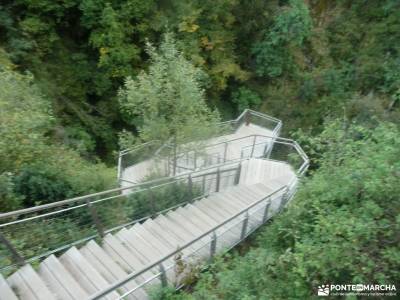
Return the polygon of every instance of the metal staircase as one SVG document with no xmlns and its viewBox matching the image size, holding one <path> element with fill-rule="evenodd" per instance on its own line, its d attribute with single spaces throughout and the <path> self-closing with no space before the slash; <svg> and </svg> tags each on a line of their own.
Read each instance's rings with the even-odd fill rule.
<svg viewBox="0 0 400 300">
<path fill-rule="evenodd" d="M 0 236 L 4 243 L 0 255 L 9 254 L 9 263 L 2 266 L 2 272 L 6 276 L 0 276 L 0 300 L 19 299 L 148 299 L 152 290 L 164 286 L 171 285 L 177 288 L 185 284 L 195 271 L 207 264 L 214 255 L 230 249 L 243 240 L 256 229 L 285 207 L 295 192 L 298 180 L 308 167 L 307 157 L 296 142 L 277 137 L 279 130 L 266 128 L 273 134 L 267 136 L 261 125 L 252 123 L 254 115 L 262 119 L 263 115 L 247 110 L 241 117 L 227 124 L 233 128 L 231 133 L 209 140 L 200 153 L 198 149 L 180 152 L 172 159 L 161 156 L 156 159 L 160 152 L 152 153 L 153 157 L 141 158 L 132 165 L 123 161 L 131 150 L 122 152 L 119 161 L 119 176 L 121 188 L 13 212 L 1 214 Z M 165 177 L 150 181 L 131 183 L 146 177 L 135 172 L 148 172 L 150 167 L 163 170 Z M 26 228 L 32 228 L 32 239 L 30 247 L 16 246 L 12 241 L 25 233 Z M 62 239 L 57 239 L 59 231 L 54 232 L 64 222 L 76 229 L 72 236 L 64 234 Z M 168 194 L 179 198 L 162 203 Z M 43 237 L 35 236 L 36 228 L 40 228 Z M 146 205 L 147 209 L 141 215 L 137 210 Z M 43 252 L 43 245 L 48 246 Z"/>
</svg>

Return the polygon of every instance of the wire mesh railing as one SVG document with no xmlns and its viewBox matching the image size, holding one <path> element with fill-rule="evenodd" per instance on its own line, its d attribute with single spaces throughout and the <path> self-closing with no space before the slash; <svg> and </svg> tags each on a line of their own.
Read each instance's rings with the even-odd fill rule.
<svg viewBox="0 0 400 300">
<path fill-rule="evenodd" d="M 106 296 L 126 284 L 130 284 L 131 288 L 123 293 L 118 299 L 125 299 L 130 295 L 134 295 L 140 291 L 150 292 L 155 289 L 162 287 L 172 286 L 178 288 L 190 282 L 197 272 L 206 265 L 216 254 L 229 250 L 242 241 L 262 224 L 266 222 L 286 205 L 287 201 L 288 187 L 285 186 L 255 202 L 239 212 L 227 218 L 218 225 L 185 243 L 180 247 L 140 270 L 130 274 L 121 280 L 110 285 L 103 290 L 92 295 L 89 299 L 93 300 L 100 299 Z M 143 274 L 150 271 L 154 272 L 152 276 L 146 280 L 137 279 Z"/>
<path fill-rule="evenodd" d="M 77 245 L 94 238 L 100 238 L 106 234 L 115 230 L 144 220 L 148 218 L 221 190 L 238 183 L 237 175 L 240 167 L 240 162 L 234 162 L 218 167 L 176 176 L 172 178 L 162 178 L 125 188 L 111 190 L 12 212 L 0 214 L 0 270 L 5 274 L 11 272 L 20 265 L 26 262 L 34 263 L 51 254 L 61 252 L 73 245 Z"/>
<path fill-rule="evenodd" d="M 157 172 L 163 176 L 173 176 L 185 171 L 207 166 L 227 160 L 227 154 L 220 148 L 217 153 L 212 153 L 210 150 L 219 144 L 209 145 L 203 141 L 195 141 L 182 145 L 174 145 L 171 141 L 163 144 L 161 141 L 152 141 L 132 148 L 124 150 L 120 152 L 118 160 L 118 180 L 132 183 L 136 183 L 145 179 L 143 176 L 139 175 L 137 179 L 135 175 L 126 175 L 125 170 L 130 167 L 140 164 L 145 164 L 148 168 L 151 160 L 158 162 L 150 164 L 152 168 L 157 168 Z M 240 126 L 252 124 L 262 127 L 271 131 L 271 142 L 275 137 L 279 135 L 282 125 L 280 120 L 261 113 L 246 109 L 237 119 L 221 123 L 220 126 L 219 136 L 232 134 L 236 132 Z M 138 167 L 135 171 L 140 172 L 142 168 Z M 192 164 L 188 160 L 185 164 L 184 160 L 190 159 Z M 211 136 L 208 138 L 216 138 L 216 136 Z"/>
<path fill-rule="evenodd" d="M 172 177 L 165 177 L 127 187 L 102 192 L 12 212 L 0 214 L 0 270 L 11 270 L 24 262 L 34 262 L 53 253 L 60 252 L 74 245 L 80 244 L 91 239 L 104 236 L 108 232 L 145 219 L 167 210 L 184 204 L 214 192 L 218 192 L 239 183 L 242 161 L 255 157 L 289 163 L 297 175 L 302 175 L 308 166 L 308 158 L 297 143 L 288 139 L 274 138 L 274 143 L 270 144 L 271 137 L 255 135 L 236 140 L 246 140 L 249 145 L 241 148 L 234 155 L 229 157 L 230 160 L 195 171 L 188 171 Z M 232 145 L 236 141 L 229 141 L 227 149 Z M 293 188 L 290 197 L 295 193 Z"/>
</svg>

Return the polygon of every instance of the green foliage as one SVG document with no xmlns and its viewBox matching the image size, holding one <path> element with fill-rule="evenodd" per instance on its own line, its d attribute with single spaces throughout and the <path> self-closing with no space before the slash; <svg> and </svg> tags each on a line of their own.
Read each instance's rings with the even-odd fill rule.
<svg viewBox="0 0 400 300">
<path fill-rule="evenodd" d="M 177 48 L 172 34 L 166 34 L 160 46 L 158 51 L 150 44 L 146 47 L 151 63 L 147 72 L 141 72 L 136 79 L 128 78 L 125 83 L 124 88 L 120 91 L 119 99 L 125 120 L 138 128 L 139 136 L 142 141 L 158 140 L 166 142 L 173 136 L 178 144 L 191 140 L 204 138 L 216 132 L 219 117 L 216 111 L 212 112 L 206 105 L 204 91 L 201 84 L 205 75 L 200 69 L 193 66 Z"/>
<path fill-rule="evenodd" d="M 31 161 L 46 147 L 45 142 L 46 140 L 45 135 L 49 133 L 54 122 L 54 118 L 52 113 L 50 104 L 40 93 L 37 87 L 32 84 L 33 77 L 30 75 L 20 75 L 14 71 L 4 70 L 0 74 L 0 117 L 1 121 L 0 126 L 0 157 L 2 158 L 0 162 L 0 172 L 9 171 L 13 171 L 26 162 Z"/>
<path fill-rule="evenodd" d="M 67 146 L 75 150 L 82 155 L 88 156 L 89 153 L 93 153 L 95 149 L 95 142 L 93 138 L 85 129 L 80 126 L 69 126 L 64 128 L 63 138 L 63 143 Z"/>
<path fill-rule="evenodd" d="M 256 72 L 258 76 L 263 76 L 276 77 L 292 70 L 294 62 L 290 52 L 290 47 L 301 47 L 306 39 L 308 38 L 311 32 L 311 19 L 308 8 L 303 0 L 290 0 L 289 7 L 285 7 L 276 17 L 271 29 L 266 31 L 264 40 L 255 44 L 252 51 L 255 56 Z"/>
<path fill-rule="evenodd" d="M 400 171 L 399 155 L 400 143 L 400 131 L 395 125 L 388 123 L 369 129 L 356 125 L 344 126 L 339 121 L 327 125 L 323 133 L 310 144 L 322 155 L 318 159 L 320 166 L 313 174 L 311 178 L 306 179 L 292 203 L 284 213 L 276 217 L 271 224 L 262 229 L 257 239 L 257 246 L 243 256 L 236 255 L 232 258 L 220 262 L 208 272 L 202 275 L 193 292 L 193 299 L 309 299 L 315 296 L 317 285 L 328 283 L 342 284 L 359 283 L 394 284 L 400 280 L 399 237 L 400 221 L 398 215 L 400 208 L 398 200 Z"/>
<path fill-rule="evenodd" d="M 295 136 L 310 155 L 315 176 L 306 183 L 293 206 L 284 216 L 278 217 L 259 239 L 259 246 L 242 259 L 236 257 L 229 266 L 221 262 L 202 278 L 193 296 L 200 299 L 230 298 L 257 299 L 309 299 L 316 284 L 329 281 L 375 281 L 398 280 L 398 250 L 392 233 L 399 228 L 393 217 L 398 208 L 390 195 L 398 195 L 398 165 L 394 155 L 398 142 L 398 129 L 386 125 L 378 126 L 383 119 L 398 123 L 400 96 L 400 2 L 395 0 L 291 1 L 181 0 L 158 1 L 128 0 L 115 1 L 91 0 L 5 0 L 0 5 L 0 52 L 0 211 L 6 211 L 75 195 L 98 191 L 113 186 L 116 171 L 99 162 L 96 154 L 114 165 L 118 131 L 122 147 L 127 148 L 134 143 L 156 138 L 164 141 L 175 135 L 179 143 L 190 137 L 207 135 L 219 117 L 206 106 L 217 106 L 226 119 L 246 107 L 259 109 L 283 120 L 286 130 L 302 128 Z M 87 235 L 71 220 L 65 219 L 53 224 L 54 231 L 44 234 L 34 228 L 19 238 L 12 233 L 9 238 L 29 256 L 32 237 L 40 236 L 55 245 L 61 240 L 58 231 L 65 231 L 67 239 L 77 239 Z M 105 207 L 104 221 L 125 220 L 150 212 L 148 198 L 136 196 L 128 207 L 123 200 L 113 207 Z M 187 196 L 183 191 L 171 189 L 155 195 L 162 207 L 173 204 Z M 327 125 L 327 121 L 338 117 L 349 123 L 357 122 L 365 127 Z M 176 41 L 163 36 L 165 28 L 174 33 Z M 81 223 L 88 219 L 87 212 L 76 216 Z M 170 290 L 163 298 L 176 297 Z M 146 46 L 146 40 L 161 47 Z M 47 250 L 46 243 L 40 243 L 43 251 Z M 292 282 L 294 287 L 288 290 L 287 282 Z"/>
<path fill-rule="evenodd" d="M 16 193 L 15 189 L 15 185 L 13 181 L 13 174 L 9 173 L 4 173 L 0 174 L 0 211 L 3 212 L 9 211 L 17 209 L 22 205 L 23 197 Z"/>
<path fill-rule="evenodd" d="M 15 186 L 15 191 L 19 194 L 24 196 L 24 205 L 28 207 L 45 203 L 57 201 L 61 199 L 66 199 L 74 195 L 72 188 L 68 183 L 63 180 L 62 169 L 55 170 L 33 164 L 33 165 L 24 166 L 14 180 Z"/>
<path fill-rule="evenodd" d="M 237 110 L 240 112 L 248 108 L 255 109 L 260 105 L 262 101 L 259 95 L 255 92 L 245 87 L 240 87 L 239 89 L 232 93 L 232 102 L 236 104 L 237 106 Z"/>
<path fill-rule="evenodd" d="M 29 75 L 21 75 L 13 71 L 7 69 L 0 71 L 0 158 L 0 171 L 5 177 L 4 172 L 13 172 L 12 180 L 2 176 L 2 184 L 6 185 L 2 207 L 17 207 L 23 197 L 25 206 L 65 199 L 73 195 L 98 191 L 114 186 L 115 178 L 114 170 L 106 168 L 103 164 L 93 164 L 83 159 L 74 151 L 51 141 L 49 137 L 53 134 L 53 127 L 56 121 L 53 115 L 49 101 L 42 95 L 37 86 L 32 83 L 33 77 Z M 93 174 L 96 174 L 96 180 L 93 179 Z"/>
<path fill-rule="evenodd" d="M 208 103 L 219 108 L 224 118 L 233 118 L 237 105 L 231 97 L 239 85 L 250 86 L 262 99 L 261 109 L 281 119 L 290 120 L 286 130 L 300 127 L 320 130 L 327 115 L 336 117 L 342 114 L 347 100 L 356 95 L 376 94 L 375 100 L 390 112 L 384 118 L 396 119 L 390 115 L 397 114 L 399 99 L 398 76 L 400 12 L 399 3 L 391 0 L 368 2 L 362 0 L 348 1 L 305 1 L 301 0 L 283 1 L 192 0 L 188 1 L 172 0 L 166 2 L 134 0 L 111 1 L 75 0 L 56 2 L 47 0 L 39 1 L 5 1 L 0 8 L 0 41 L 19 70 L 30 70 L 37 79 L 37 83 L 50 100 L 55 116 L 62 127 L 81 127 L 96 145 L 86 155 L 98 154 L 109 162 L 113 161 L 112 153 L 117 149 L 117 133 L 123 128 L 136 132 L 136 123 L 121 117 L 116 94 L 127 76 L 134 78 L 150 63 L 146 50 L 146 38 L 157 46 L 166 28 L 175 33 L 178 47 L 188 60 L 207 74 L 208 79 L 203 85 Z M 68 132 L 60 129 L 60 141 L 69 140 Z"/>
<path fill-rule="evenodd" d="M 103 69 L 108 73 L 108 77 L 113 78 L 115 77 L 120 78 L 132 74 L 133 68 L 133 62 L 136 62 L 140 59 L 138 55 L 140 51 L 134 44 L 129 43 L 128 37 L 133 34 L 133 28 L 129 24 L 123 23 L 118 19 L 118 14 L 110 5 L 106 5 L 102 12 L 99 23 L 95 30 L 91 33 L 90 44 L 99 50 L 99 59 L 98 66 Z"/>
</svg>

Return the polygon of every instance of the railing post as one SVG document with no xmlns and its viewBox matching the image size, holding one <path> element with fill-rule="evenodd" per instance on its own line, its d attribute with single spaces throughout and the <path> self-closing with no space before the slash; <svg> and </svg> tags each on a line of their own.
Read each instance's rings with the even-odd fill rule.
<svg viewBox="0 0 400 300">
<path fill-rule="evenodd" d="M 160 273 L 161 273 L 160 277 L 161 283 L 163 288 L 167 287 L 168 283 L 165 269 L 162 263 L 160 263 L 159 266 Z"/>
<path fill-rule="evenodd" d="M 247 111 L 245 117 L 245 123 L 247 127 L 250 123 L 251 119 L 251 115 L 250 111 Z"/>
<path fill-rule="evenodd" d="M 216 181 L 216 192 L 219 192 L 220 188 L 220 168 L 217 168 L 217 172 L 216 176 L 217 174 Z"/>
<path fill-rule="evenodd" d="M 189 197 L 191 201 L 193 197 L 193 183 L 191 174 L 189 174 L 188 177 L 188 185 Z"/>
<path fill-rule="evenodd" d="M 119 152 L 118 161 L 118 165 L 117 176 L 118 184 L 121 184 L 122 167 L 122 156 L 121 152 Z"/>
<path fill-rule="evenodd" d="M 285 192 L 281 197 L 281 199 L 279 208 L 279 212 L 281 212 L 286 204 L 288 196 L 289 190 L 287 187 Z"/>
<path fill-rule="evenodd" d="M 270 143 L 272 142 L 266 142 L 265 147 L 264 145 L 263 157 L 265 157 L 269 158 L 269 153 L 270 155 L 269 150 L 269 149 L 271 145 Z"/>
<path fill-rule="evenodd" d="M 11 253 L 13 261 L 18 265 L 21 266 L 25 264 L 25 260 L 23 258 L 17 251 L 14 247 L 0 231 L 0 242 L 4 244 L 6 247 Z"/>
<path fill-rule="evenodd" d="M 236 173 L 234 185 L 238 185 L 240 180 L 241 172 L 241 167 L 242 169 L 241 161 L 238 166 L 237 172 Z"/>
<path fill-rule="evenodd" d="M 225 141 L 224 153 L 223 162 L 226 162 L 227 151 L 228 147 L 228 143 L 226 142 Z"/>
<path fill-rule="evenodd" d="M 245 217 L 243 221 L 243 224 L 241 234 L 241 240 L 243 240 L 246 236 L 247 229 L 248 225 L 248 220 L 249 218 L 248 209 L 245 213 Z"/>
<path fill-rule="evenodd" d="M 211 237 L 210 250 L 210 259 L 211 261 L 214 256 L 216 252 L 217 238 L 217 236 L 214 230 Z"/>
<path fill-rule="evenodd" d="M 197 153 L 198 152 L 194 151 L 194 167 L 195 171 L 197 168 Z"/>
<path fill-rule="evenodd" d="M 268 220 L 269 216 L 269 210 L 271 203 L 269 198 L 269 202 L 267 203 L 264 211 L 263 222 L 264 223 Z"/>
<path fill-rule="evenodd" d="M 166 165 L 167 173 L 165 173 L 169 176 L 171 176 L 170 164 L 171 164 L 170 158 L 170 154 L 168 152 L 167 157 Z"/>
<path fill-rule="evenodd" d="M 205 190 L 206 178 L 205 177 L 207 176 L 203 175 L 202 180 L 202 184 L 203 196 L 205 194 Z"/>
<path fill-rule="evenodd" d="M 173 166 L 173 176 L 177 175 L 176 174 L 177 160 L 177 150 L 176 137 L 175 135 L 174 142 L 174 147 L 173 152 L 174 150 Z"/>
<path fill-rule="evenodd" d="M 89 199 L 87 199 L 86 202 L 92 218 L 94 224 L 100 237 L 104 237 L 104 229 L 102 225 L 98 216 L 96 208 L 94 207 Z"/>
<path fill-rule="evenodd" d="M 253 157 L 254 153 L 254 152 L 256 141 L 257 136 L 255 134 L 254 136 L 253 143 L 251 152 L 250 157 Z"/>
<path fill-rule="evenodd" d="M 266 156 L 269 160 L 270 159 L 271 153 L 273 149 L 275 142 L 275 138 L 272 138 L 268 144 L 267 145 L 268 148 L 266 149 L 267 153 Z"/>
</svg>

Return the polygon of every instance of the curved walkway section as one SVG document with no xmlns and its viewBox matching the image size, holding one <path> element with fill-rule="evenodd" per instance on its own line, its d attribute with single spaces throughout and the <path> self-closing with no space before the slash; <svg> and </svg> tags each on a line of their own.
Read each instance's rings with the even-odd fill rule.
<svg viewBox="0 0 400 300">
<path fill-rule="evenodd" d="M 107 191 L 96 194 L 102 199 L 92 200 L 92 195 L 77 198 L 6 214 L 0 217 L 14 217 L 13 221 L 0 225 L 1 229 L 22 224 L 26 220 L 39 219 L 53 216 L 60 212 L 76 214 L 80 208 L 89 208 L 95 226 L 99 232 L 97 239 L 91 237 L 39 257 L 35 264 L 26 263 L 6 278 L 0 275 L 0 300 L 29 299 L 39 300 L 126 299 L 138 300 L 149 299 L 149 294 L 153 289 L 168 286 L 180 287 L 188 281 L 195 271 L 208 263 L 214 255 L 231 249 L 274 215 L 283 209 L 295 192 L 299 177 L 308 168 L 308 159 L 296 142 L 277 137 L 280 125 L 271 130 L 251 121 L 246 113 L 234 121 L 234 132 L 209 141 L 202 155 L 195 151 L 188 151 L 174 156 L 173 173 L 180 173 L 155 187 L 148 182 L 110 191 L 118 193 L 108 195 Z M 159 187 L 184 180 L 191 193 L 196 190 L 201 191 L 201 196 L 157 214 L 123 224 L 105 231 L 96 213 L 108 214 L 104 211 L 96 210 L 93 205 L 107 205 L 130 209 L 135 206 L 118 206 L 124 201 L 129 202 L 133 193 L 144 190 L 151 194 Z M 150 165 L 160 165 L 160 160 L 152 158 L 121 170 L 120 176 L 127 180 L 122 182 L 142 180 L 150 171 Z M 286 149 L 290 145 L 299 155 L 298 166 L 294 166 L 295 161 Z M 166 169 L 166 176 L 171 175 L 170 159 L 161 161 L 162 167 Z M 286 161 L 274 160 L 273 151 L 278 151 L 278 157 L 287 156 Z M 35 214 L 31 217 L 20 217 L 29 211 Z M 49 205 L 60 210 L 46 212 Z M 252 112 L 254 118 L 260 116 L 257 112 Z M 69 209 L 64 205 L 73 203 Z M 8 245 L 10 250 L 14 251 L 12 245 Z"/>
</svg>

